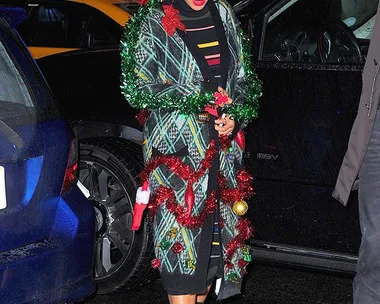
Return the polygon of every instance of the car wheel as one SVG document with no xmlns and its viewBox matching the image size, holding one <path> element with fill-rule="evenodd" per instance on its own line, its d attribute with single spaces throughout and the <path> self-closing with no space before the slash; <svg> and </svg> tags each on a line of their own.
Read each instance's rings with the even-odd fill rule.
<svg viewBox="0 0 380 304">
<path fill-rule="evenodd" d="M 153 251 L 151 227 L 148 216 L 144 217 L 140 229 L 132 232 L 131 227 L 138 175 L 143 166 L 141 149 L 138 145 L 122 140 L 101 138 L 103 139 L 89 139 L 80 141 L 79 180 L 88 192 L 88 198 L 93 204 L 96 215 L 96 241 L 94 263 L 94 272 L 99 294 L 106 294 L 124 286 L 127 290 L 152 280 L 157 276 L 150 266 L 150 262 L 153 257 Z"/>
</svg>

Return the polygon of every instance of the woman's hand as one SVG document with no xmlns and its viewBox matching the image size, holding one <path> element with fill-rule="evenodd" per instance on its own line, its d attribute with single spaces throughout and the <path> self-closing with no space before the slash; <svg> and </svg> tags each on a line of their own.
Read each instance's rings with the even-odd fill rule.
<svg viewBox="0 0 380 304">
<path fill-rule="evenodd" d="M 215 130 L 218 131 L 219 135 L 224 135 L 228 136 L 231 135 L 234 129 L 235 125 L 235 121 L 232 119 L 230 119 L 229 115 L 227 115 L 223 118 L 219 118 L 215 120 Z"/>
</svg>

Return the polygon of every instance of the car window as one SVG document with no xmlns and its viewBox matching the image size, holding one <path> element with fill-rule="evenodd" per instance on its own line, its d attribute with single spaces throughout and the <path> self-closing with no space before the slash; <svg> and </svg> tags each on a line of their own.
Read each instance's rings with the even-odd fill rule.
<svg viewBox="0 0 380 304">
<path fill-rule="evenodd" d="M 0 31 L 0 119 L 9 119 L 11 124 L 17 124 L 28 121 L 32 122 L 49 120 L 59 118 L 59 111 L 50 91 L 36 64 L 23 43 L 15 33 L 4 31 Z"/>
<path fill-rule="evenodd" d="M 89 47 L 106 46 L 119 45 L 120 38 L 124 29 L 120 25 L 110 18 L 104 14 L 94 9 L 89 7 L 87 10 L 85 21 L 84 36 L 82 47 Z"/>
<path fill-rule="evenodd" d="M 314 63 L 362 64 L 367 50 L 377 8 L 379 0 L 332 0 L 328 7 L 324 2 L 314 2 L 302 0 L 290 0 L 269 13 L 265 21 L 264 27 L 265 31 L 264 41 L 261 51 L 261 59 L 267 61 Z M 357 39 L 364 39 L 363 44 Z"/>
<path fill-rule="evenodd" d="M 331 2 L 331 15 L 343 21 L 347 26 L 351 28 L 356 37 L 360 39 L 370 39 L 375 21 L 375 17 L 378 5 L 378 0 L 336 0 Z"/>
<path fill-rule="evenodd" d="M 34 106 L 31 96 L 26 84 L 8 53 L 2 42 L 0 40 L 0 120 L 8 119 L 21 114 L 29 114 Z"/>
<path fill-rule="evenodd" d="M 80 37 L 82 24 L 75 11 L 71 6 L 58 5 L 54 4 L 44 4 L 42 5 L 34 5 L 29 7 L 27 20 L 18 27 L 18 30 L 28 46 L 37 46 L 71 48 L 76 48 L 80 46 Z"/>
<path fill-rule="evenodd" d="M 131 14 L 133 14 L 138 10 L 139 6 L 137 3 L 138 2 L 132 2 L 128 3 L 115 3 L 114 5 L 118 7 Z"/>
<path fill-rule="evenodd" d="M 42 4 L 34 4 L 29 6 L 28 17 L 18 28 L 18 30 L 28 46 L 68 48 L 78 48 L 96 46 L 118 45 L 122 31 L 122 27 L 106 15 L 87 5 L 76 3 L 44 3 Z"/>
<path fill-rule="evenodd" d="M 302 62 L 312 62 L 318 60 L 317 51 L 317 28 L 316 23 L 318 19 L 318 11 L 315 6 L 311 5 L 309 1 L 305 1 L 291 0 L 271 13 L 266 20 L 265 32 L 263 50 L 261 59 L 269 61 Z"/>
</svg>

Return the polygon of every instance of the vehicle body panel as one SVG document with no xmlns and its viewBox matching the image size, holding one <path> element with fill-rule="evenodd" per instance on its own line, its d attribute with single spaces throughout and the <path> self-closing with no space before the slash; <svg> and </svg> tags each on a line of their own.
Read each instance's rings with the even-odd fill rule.
<svg viewBox="0 0 380 304">
<path fill-rule="evenodd" d="M 0 293 L 2 303 L 60 303 L 82 299 L 94 291 L 95 286 L 92 274 L 92 261 L 94 238 L 94 210 L 75 184 L 61 194 L 62 186 L 69 156 L 70 137 L 66 122 L 60 117 L 50 91 L 34 61 L 14 30 L 10 28 L 4 20 L 0 18 L 0 53 L 2 62 L 0 70 L 2 76 L 0 83 L 3 89 L 0 96 L 0 165 L 2 172 L 5 196 L 5 200 L 0 211 Z"/>
<path fill-rule="evenodd" d="M 252 212 L 252 216 L 257 230 L 256 239 L 274 242 L 355 254 L 360 243 L 360 233 L 356 203 L 345 208 L 336 202 L 331 196 L 338 170 L 347 145 L 348 136 L 355 114 L 355 109 L 360 96 L 361 70 L 351 71 L 336 71 L 323 68 L 310 70 L 305 66 L 299 70 L 285 67 L 281 68 L 269 64 L 256 69 L 265 84 L 265 100 L 261 103 L 260 118 L 256 123 L 250 125 L 247 130 L 249 136 L 247 150 L 250 155 L 251 167 L 255 174 L 257 193 Z M 352 201 L 358 198 L 354 194 Z"/>
<path fill-rule="evenodd" d="M 100 14 L 104 16 L 97 18 L 109 18 L 108 22 L 113 23 L 112 27 L 118 27 L 121 34 L 124 25 L 132 15 L 116 5 L 134 3 L 130 1 L 85 0 L 40 0 L 38 1 L 29 1 L 27 5 L 28 15 L 28 23 L 23 27 L 19 28 L 25 39 L 35 59 L 58 53 L 68 52 L 80 48 L 87 48 L 86 43 L 90 38 L 84 32 L 80 40 L 75 42 L 69 37 L 74 36 L 70 28 L 76 26 L 75 23 L 81 22 L 82 31 L 86 31 L 89 20 L 80 19 L 90 14 L 84 12 L 88 10 L 95 14 Z M 35 33 L 45 31 L 45 35 L 51 35 L 50 39 L 41 41 L 37 36 L 32 38 Z M 65 38 L 58 36 L 60 32 L 65 32 Z M 119 39 L 115 39 L 114 45 L 119 44 Z M 112 32 L 110 25 L 102 25 L 108 28 Z M 38 23 L 38 30 L 33 28 Z M 30 18 L 34 20 L 29 24 Z M 79 27 L 75 30 L 80 31 Z M 62 23 L 62 29 L 59 23 Z"/>
<path fill-rule="evenodd" d="M 35 59 L 37 59 L 50 55 L 72 51 L 77 50 L 77 48 L 60 48 L 38 47 L 29 47 L 29 49 L 32 55 Z"/>
<path fill-rule="evenodd" d="M 253 252 L 266 252 L 260 257 L 267 261 L 278 262 L 283 258 L 286 263 L 308 266 L 306 260 L 316 257 L 327 260 L 337 258 L 333 264 L 317 262 L 314 266 L 321 269 L 326 264 L 332 270 L 341 270 L 354 272 L 360 240 L 360 231 L 357 206 L 357 193 L 353 193 L 346 209 L 330 196 L 347 146 L 348 138 L 356 113 L 361 92 L 363 64 L 338 62 L 334 63 L 321 63 L 316 42 L 332 12 L 328 1 L 314 2 L 301 1 L 275 1 L 262 5 L 262 10 L 258 13 L 250 10 L 252 6 L 248 5 L 239 13 L 244 27 L 252 36 L 252 50 L 255 69 L 264 84 L 264 93 L 261 99 L 259 119 L 247 127 L 247 150 L 246 157 L 248 166 L 255 174 L 256 194 L 249 215 L 256 227 L 256 234 Z M 315 50 L 306 57 L 302 52 L 300 57 L 268 57 L 267 39 L 289 39 L 297 30 L 304 31 L 308 42 L 308 50 Z M 302 16 L 291 16 L 294 20 L 287 23 L 275 32 L 269 18 L 282 18 L 282 11 L 292 10 L 292 5 L 297 2 L 308 7 L 302 10 Z M 360 46 L 364 55 L 369 45 L 369 40 L 359 40 Z M 295 255 L 293 259 L 277 254 L 288 253 Z M 351 265 L 340 266 L 338 262 L 344 261 Z M 301 48 L 303 41 L 296 40 Z M 279 48 L 278 55 L 284 50 Z"/>
<path fill-rule="evenodd" d="M 113 48 L 103 49 L 101 48 L 96 50 L 81 50 L 64 54 L 59 54 L 42 58 L 37 61 L 58 101 L 60 112 L 67 118 L 71 120 L 87 120 L 100 121 L 124 125 L 139 129 L 139 126 L 135 118 L 137 111 L 129 106 L 120 92 L 120 79 L 121 71 L 119 55 L 119 48 Z M 75 73 L 71 72 L 75 69 Z"/>
</svg>

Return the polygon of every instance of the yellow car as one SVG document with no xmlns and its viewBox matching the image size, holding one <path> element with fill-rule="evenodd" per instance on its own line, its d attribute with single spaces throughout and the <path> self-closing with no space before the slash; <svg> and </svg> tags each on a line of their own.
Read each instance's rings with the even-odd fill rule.
<svg viewBox="0 0 380 304">
<path fill-rule="evenodd" d="M 89 48 L 109 46 L 118 44 L 125 24 L 131 16 L 138 6 L 133 0 L 30 0 L 27 5 L 27 19 L 18 29 L 21 35 L 29 47 L 31 52 L 36 59 L 53 54 L 65 52 L 82 48 Z"/>
</svg>

